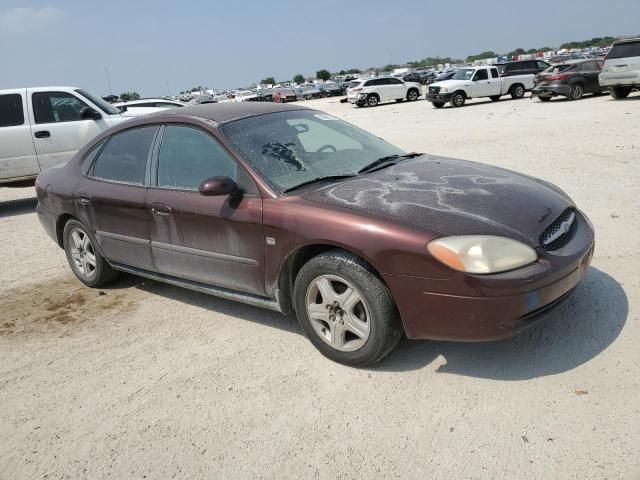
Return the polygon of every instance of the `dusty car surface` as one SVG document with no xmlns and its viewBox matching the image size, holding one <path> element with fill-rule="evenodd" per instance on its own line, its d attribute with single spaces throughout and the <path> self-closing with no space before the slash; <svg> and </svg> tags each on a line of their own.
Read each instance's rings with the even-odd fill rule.
<svg viewBox="0 0 640 480">
<path fill-rule="evenodd" d="M 478 341 L 505 338 L 532 324 L 538 315 L 567 297 L 583 278 L 593 253 L 594 233 L 590 222 L 565 193 L 545 181 L 487 165 L 403 151 L 370 134 L 323 112 L 291 105 L 248 103 L 207 105 L 168 110 L 123 124 L 101 134 L 65 165 L 42 173 L 37 179 L 38 216 L 47 233 L 64 249 L 73 273 L 88 286 L 97 287 L 111 281 L 121 271 L 287 313 L 294 312 L 312 343 L 326 356 L 341 363 L 362 367 L 379 361 L 393 349 L 404 332 L 409 338 Z"/>
</svg>

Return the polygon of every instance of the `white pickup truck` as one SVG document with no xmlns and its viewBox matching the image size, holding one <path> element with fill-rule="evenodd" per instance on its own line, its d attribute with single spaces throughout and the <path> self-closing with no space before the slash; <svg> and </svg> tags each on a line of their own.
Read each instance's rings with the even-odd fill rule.
<svg viewBox="0 0 640 480">
<path fill-rule="evenodd" d="M 52 166 L 66 162 L 90 140 L 102 131 L 135 115 L 122 112 L 100 98 L 81 89 L 70 87 L 41 87 L 0 90 L 0 184 L 33 179 L 42 171 Z"/>
<path fill-rule="evenodd" d="M 498 101 L 501 96 L 509 94 L 515 99 L 522 98 L 526 91 L 533 89 L 534 85 L 534 75 L 530 74 L 505 77 L 501 78 L 497 66 L 483 66 L 463 68 L 459 69 L 451 79 L 429 85 L 426 97 L 436 108 L 442 108 L 446 103 L 450 103 L 452 107 L 462 107 L 468 99 L 484 97 L 489 97 L 493 101 Z"/>
</svg>

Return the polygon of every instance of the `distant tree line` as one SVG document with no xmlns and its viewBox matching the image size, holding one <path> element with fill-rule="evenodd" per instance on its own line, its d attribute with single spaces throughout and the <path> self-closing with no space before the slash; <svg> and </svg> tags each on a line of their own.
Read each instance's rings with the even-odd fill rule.
<svg viewBox="0 0 640 480">
<path fill-rule="evenodd" d="M 125 102 L 133 100 L 137 100 L 141 98 L 140 94 L 136 92 L 130 91 L 132 92 L 125 92 L 120 94 L 120 97 L 121 101 Z"/>
</svg>

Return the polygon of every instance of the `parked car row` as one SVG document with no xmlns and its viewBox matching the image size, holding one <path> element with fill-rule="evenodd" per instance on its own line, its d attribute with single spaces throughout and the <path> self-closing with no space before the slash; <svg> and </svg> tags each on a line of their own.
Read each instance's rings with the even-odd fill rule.
<svg viewBox="0 0 640 480">
<path fill-rule="evenodd" d="M 368 79 L 360 79 L 352 81 L 347 89 L 347 99 L 349 103 L 354 104 L 359 107 L 367 106 L 374 107 L 380 103 L 393 101 L 400 102 L 405 100 L 410 101 L 416 101 L 421 95 L 420 84 L 415 82 L 407 82 L 395 77 L 376 77 Z"/>
</svg>

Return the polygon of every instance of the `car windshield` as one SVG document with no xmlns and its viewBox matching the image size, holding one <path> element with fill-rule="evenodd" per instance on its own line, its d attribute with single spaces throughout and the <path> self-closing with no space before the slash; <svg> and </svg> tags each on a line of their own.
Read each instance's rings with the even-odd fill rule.
<svg viewBox="0 0 640 480">
<path fill-rule="evenodd" d="M 466 69 L 461 69 L 459 70 L 453 75 L 452 79 L 455 80 L 470 80 L 476 70 L 475 69 L 465 68 Z"/>
<path fill-rule="evenodd" d="M 120 114 L 121 111 L 107 102 L 101 98 L 81 89 L 77 89 L 76 92 L 89 100 L 93 103 L 105 113 L 111 115 Z"/>
<path fill-rule="evenodd" d="M 365 131 L 325 113 L 308 109 L 280 112 L 233 121 L 223 126 L 221 130 L 241 154 L 245 160 L 278 194 L 304 183 L 329 176 L 355 175 L 363 168 L 377 159 L 388 156 L 406 154 L 402 150 Z"/>
<path fill-rule="evenodd" d="M 572 70 L 575 70 L 577 66 L 576 64 L 559 64 L 550 67 L 543 72 L 546 74 L 555 74 Z"/>
</svg>

